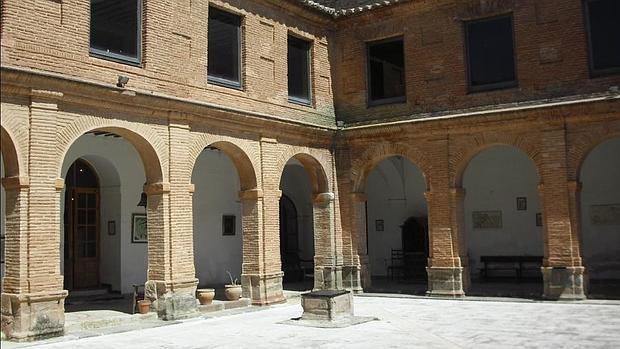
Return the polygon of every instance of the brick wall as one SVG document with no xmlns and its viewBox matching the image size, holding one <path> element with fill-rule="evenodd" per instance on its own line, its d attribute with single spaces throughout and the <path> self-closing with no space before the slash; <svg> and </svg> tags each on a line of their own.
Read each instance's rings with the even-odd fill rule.
<svg viewBox="0 0 620 349">
<path fill-rule="evenodd" d="M 2 3 L 1 65 L 33 69 L 57 73 L 67 76 L 106 83 L 115 84 L 119 74 L 131 77 L 126 88 L 158 92 L 172 96 L 192 99 L 269 114 L 292 120 L 328 126 L 334 124 L 330 68 L 328 57 L 327 29 L 329 25 L 327 18 L 291 2 L 256 1 L 190 0 L 173 1 L 169 0 L 143 1 L 143 15 L 142 64 L 138 67 L 89 56 L 89 29 L 90 8 L 89 1 L 7 0 Z M 210 4 L 243 17 L 242 32 L 242 74 L 244 83 L 241 91 L 207 83 L 207 31 L 208 9 Z M 312 41 L 312 63 L 313 107 L 308 107 L 290 103 L 287 99 L 287 36 L 289 31 Z"/>
<path fill-rule="evenodd" d="M 584 19 L 581 0 L 515 0 L 489 1 L 469 0 L 461 1 L 440 0 L 436 1 L 411 1 L 336 20 L 336 32 L 332 42 L 334 50 L 332 57 L 336 111 L 339 119 L 349 122 L 361 122 L 434 112 L 599 92 L 620 84 L 619 74 L 590 79 Z M 464 38 L 464 21 L 510 13 L 513 17 L 518 87 L 468 94 Z M 407 103 L 367 107 L 366 42 L 400 35 L 404 36 L 406 91 Z"/>
</svg>

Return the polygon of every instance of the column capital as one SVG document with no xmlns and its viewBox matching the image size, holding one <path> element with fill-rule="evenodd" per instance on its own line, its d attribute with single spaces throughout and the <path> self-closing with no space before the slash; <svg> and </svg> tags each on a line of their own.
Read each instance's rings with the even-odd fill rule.
<svg viewBox="0 0 620 349">
<path fill-rule="evenodd" d="M 192 194 L 195 192 L 195 184 L 191 183 L 188 186 L 188 191 L 191 195 Z"/>
<path fill-rule="evenodd" d="M 354 201 L 359 202 L 364 202 L 368 201 L 368 197 L 366 193 L 360 192 L 353 192 L 355 193 L 351 193 L 351 197 L 352 197 Z"/>
<path fill-rule="evenodd" d="M 425 191 L 423 194 L 427 201 L 430 201 L 432 199 L 433 193 L 432 191 Z"/>
<path fill-rule="evenodd" d="M 255 189 L 244 190 L 239 192 L 239 197 L 242 201 L 243 200 L 251 201 L 260 199 L 264 197 L 262 189 L 255 188 Z M 280 190 L 280 194 L 281 196 L 281 192 Z"/>
<path fill-rule="evenodd" d="M 544 193 L 544 185 L 543 183 L 539 183 L 537 186 L 537 189 L 540 194 Z"/>
<path fill-rule="evenodd" d="M 143 191 L 148 195 L 152 195 L 165 194 L 170 193 L 170 183 L 164 182 L 157 182 L 159 183 L 145 184 L 143 187 Z"/>
<path fill-rule="evenodd" d="M 13 177 L 7 177 L 2 179 L 2 185 L 7 191 L 12 190 L 19 190 L 27 188 L 30 186 L 30 178 L 26 176 L 15 176 Z"/>
<path fill-rule="evenodd" d="M 57 110 L 57 105 L 59 101 L 64 97 L 62 92 L 46 90 L 36 89 L 31 89 L 31 107 L 42 109 L 53 110 L 51 111 Z"/>
<path fill-rule="evenodd" d="M 313 203 L 316 205 L 326 205 L 335 200 L 335 194 L 331 192 L 326 192 L 324 193 L 318 193 L 313 196 Z"/>
<path fill-rule="evenodd" d="M 570 191 L 576 193 L 581 192 L 582 188 L 582 182 L 572 180 L 567 182 L 568 188 Z"/>
<path fill-rule="evenodd" d="M 466 191 L 464 188 L 460 187 L 454 187 L 450 188 L 450 194 L 455 197 L 460 198 L 464 197 L 466 193 Z"/>
<path fill-rule="evenodd" d="M 54 182 L 54 186 L 57 191 L 59 191 L 63 190 L 65 186 L 65 182 L 64 178 L 56 178 Z"/>
</svg>

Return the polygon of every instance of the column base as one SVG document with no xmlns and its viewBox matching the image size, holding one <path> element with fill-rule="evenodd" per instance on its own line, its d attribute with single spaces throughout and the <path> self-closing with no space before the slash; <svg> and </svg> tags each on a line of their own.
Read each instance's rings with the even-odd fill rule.
<svg viewBox="0 0 620 349">
<path fill-rule="evenodd" d="M 463 267 L 427 267 L 428 283 L 428 289 L 426 293 L 427 296 L 448 297 L 461 297 L 465 296 L 462 279 L 463 271 Z"/>
<path fill-rule="evenodd" d="M 313 291 L 322 290 L 338 290 L 343 289 L 342 274 L 342 266 L 315 266 L 314 271 L 314 284 Z"/>
<path fill-rule="evenodd" d="M 361 276 L 361 269 L 359 265 L 355 266 L 342 266 L 342 285 L 344 289 L 352 291 L 355 294 L 363 293 L 363 290 Z"/>
<path fill-rule="evenodd" d="M 197 315 L 196 289 L 198 284 L 198 279 L 191 279 L 189 280 L 180 280 L 170 281 L 150 280 L 145 283 L 145 297 L 152 301 L 152 309 L 157 312 L 158 317 L 163 320 L 174 320 L 187 318 Z"/>
<path fill-rule="evenodd" d="M 542 267 L 541 269 L 543 276 L 544 291 L 543 298 L 551 300 L 582 300 L 586 298 L 584 290 L 584 267 Z"/>
<path fill-rule="evenodd" d="M 38 339 L 61 335 L 64 331 L 65 316 L 64 315 L 64 301 L 68 294 L 67 290 L 55 291 L 26 294 L 19 294 L 1 293 L 1 328 L 3 333 L 12 340 L 21 341 Z"/>
<path fill-rule="evenodd" d="M 241 274 L 242 292 L 242 297 L 251 299 L 252 305 L 257 305 L 261 306 L 286 302 L 286 298 L 283 292 L 282 283 L 284 272 L 277 272 L 279 273 L 267 274 Z"/>
</svg>

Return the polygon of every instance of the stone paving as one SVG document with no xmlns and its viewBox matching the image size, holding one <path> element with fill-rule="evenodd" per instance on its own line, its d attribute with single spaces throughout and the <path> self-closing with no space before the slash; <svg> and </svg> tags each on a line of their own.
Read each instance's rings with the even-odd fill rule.
<svg viewBox="0 0 620 349">
<path fill-rule="evenodd" d="M 405 297 L 401 298 L 364 296 L 355 298 L 355 314 L 361 316 L 376 316 L 379 320 L 345 328 L 333 329 L 301 327 L 281 324 L 283 320 L 301 316 L 302 310 L 299 304 L 287 304 L 265 308 L 251 308 L 230 311 L 221 315 L 211 315 L 159 327 L 44 344 L 40 343 L 28 343 L 35 347 L 84 349 L 103 348 L 156 348 L 160 349 L 177 348 L 339 348 L 556 348 L 620 348 L 620 301 L 584 301 L 576 303 L 446 300 Z"/>
</svg>

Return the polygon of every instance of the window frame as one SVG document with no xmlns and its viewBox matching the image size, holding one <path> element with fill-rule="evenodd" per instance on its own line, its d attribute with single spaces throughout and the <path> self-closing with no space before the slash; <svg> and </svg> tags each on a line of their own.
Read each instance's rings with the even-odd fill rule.
<svg viewBox="0 0 620 349">
<path fill-rule="evenodd" d="M 137 20 L 136 37 L 137 35 L 136 45 L 137 53 L 135 57 L 109 52 L 99 49 L 93 48 L 90 39 L 90 34 L 92 30 L 92 10 L 91 3 L 89 0 L 89 8 L 90 12 L 89 21 L 89 55 L 92 57 L 108 60 L 113 62 L 138 66 L 142 65 L 142 38 L 143 32 L 142 28 L 143 20 L 143 0 L 137 0 Z"/>
<path fill-rule="evenodd" d="M 287 99 L 289 103 L 291 103 L 309 107 L 313 107 L 313 95 L 314 97 L 313 88 L 313 58 L 314 40 L 303 37 L 289 31 L 287 37 Z M 288 55 L 289 45 L 288 41 L 291 37 L 298 40 L 306 42 L 308 44 L 307 55 L 308 83 L 308 99 L 300 98 L 295 96 L 291 96 L 288 87 L 288 82 L 289 77 L 288 70 Z"/>
<path fill-rule="evenodd" d="M 589 7 L 589 3 L 594 2 L 599 0 L 582 0 L 584 22 L 586 38 L 586 42 L 588 54 L 588 64 L 590 76 L 592 78 L 601 77 L 620 73 L 620 67 L 605 68 L 601 69 L 596 69 L 594 66 L 594 58 L 593 54 L 591 25 Z"/>
<path fill-rule="evenodd" d="M 366 63 L 367 103 L 367 107 L 386 105 L 391 104 L 401 104 L 407 102 L 407 82 L 406 75 L 407 69 L 406 64 L 405 45 L 404 34 L 378 40 L 366 41 Z M 403 96 L 385 98 L 373 100 L 371 88 L 372 84 L 371 75 L 371 67 L 370 50 L 372 46 L 396 41 L 401 41 L 403 48 L 403 68 L 404 90 Z"/>
<path fill-rule="evenodd" d="M 232 16 L 239 18 L 239 24 L 237 28 L 238 56 L 238 67 L 239 81 L 231 80 L 215 76 L 209 75 L 208 61 L 209 51 L 209 44 L 208 33 L 207 36 L 207 65 L 206 69 L 207 73 L 207 83 L 213 85 L 244 91 L 243 55 L 243 30 L 245 23 L 245 18 L 242 14 L 230 11 L 230 10 L 209 4 L 207 19 L 207 30 L 210 22 L 209 18 L 212 9 L 226 14 Z"/>
<path fill-rule="evenodd" d="M 487 17 L 474 19 L 463 22 L 464 41 L 467 87 L 467 94 L 514 88 L 519 86 L 517 54 L 516 45 L 516 34 L 514 24 L 514 17 L 512 12 L 510 13 Z M 513 54 L 513 58 L 514 80 L 487 84 L 476 86 L 472 86 L 471 79 L 470 53 L 469 42 L 469 36 L 468 25 L 471 24 L 501 19 L 509 17 L 511 25 L 512 46 Z"/>
</svg>

